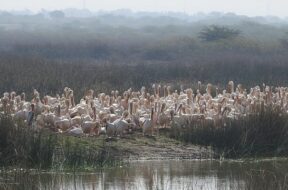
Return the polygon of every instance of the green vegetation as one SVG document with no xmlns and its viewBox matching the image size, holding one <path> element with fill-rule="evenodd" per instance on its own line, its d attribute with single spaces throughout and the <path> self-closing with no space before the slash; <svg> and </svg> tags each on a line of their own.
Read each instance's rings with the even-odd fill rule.
<svg viewBox="0 0 288 190">
<path fill-rule="evenodd" d="M 0 162 L 0 167 L 14 167 L 44 169 L 51 169 L 55 168 L 56 170 L 63 169 L 83 169 L 100 167 L 111 166 L 120 161 L 112 154 L 116 151 L 111 151 L 111 147 L 107 145 L 104 138 L 97 138 L 97 140 L 86 138 L 79 138 L 67 136 L 61 134 L 57 134 L 44 130 L 36 131 L 30 128 L 26 124 L 19 122 L 14 122 L 10 116 L 5 115 L 1 115 L 0 120 L 0 153 L 1 157 Z"/>
<path fill-rule="evenodd" d="M 199 38 L 203 40 L 204 41 L 215 41 L 219 40 L 228 39 L 230 40 L 239 36 L 240 32 L 241 31 L 237 30 L 222 26 L 213 25 L 211 26 L 205 27 L 200 33 Z"/>
<path fill-rule="evenodd" d="M 248 116 L 239 120 L 227 120 L 222 122 L 221 126 L 215 126 L 214 123 L 199 122 L 195 122 L 185 126 L 178 126 L 174 125 L 170 133 L 170 137 L 175 138 L 182 141 L 205 146 L 210 146 L 220 155 L 225 157 L 238 158 L 268 156 L 288 156 L 288 114 L 275 110 L 265 110 L 258 114 Z"/>
</svg>

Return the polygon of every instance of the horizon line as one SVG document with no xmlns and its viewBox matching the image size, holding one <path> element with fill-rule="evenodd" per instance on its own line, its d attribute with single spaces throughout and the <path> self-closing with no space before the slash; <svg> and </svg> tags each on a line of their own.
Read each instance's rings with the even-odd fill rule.
<svg viewBox="0 0 288 190">
<path fill-rule="evenodd" d="M 7 12 L 11 13 L 16 12 L 23 12 L 27 11 L 31 13 L 31 15 L 39 14 L 40 13 L 46 11 L 50 12 L 55 11 L 60 11 L 71 10 L 88 11 L 92 13 L 98 13 L 105 12 L 110 13 L 108 12 L 125 11 L 133 13 L 131 14 L 144 13 L 150 13 L 165 14 L 174 13 L 181 14 L 189 16 L 193 16 L 198 14 L 209 15 L 214 13 L 223 14 L 223 15 L 228 14 L 233 14 L 237 16 L 244 16 L 252 18 L 255 17 L 276 17 L 282 19 L 288 19 L 288 15 L 284 16 L 282 16 L 270 14 L 265 15 L 263 14 L 254 15 L 242 14 L 236 12 L 230 11 L 225 12 L 219 11 L 200 11 L 194 12 L 190 11 L 170 10 L 165 10 L 160 11 L 152 10 L 138 10 L 126 8 L 112 9 L 109 10 L 105 9 L 96 9 L 82 8 L 66 7 L 68 8 L 54 9 L 47 9 L 43 8 L 35 10 L 29 9 L 0 9 L 0 12 Z"/>
</svg>

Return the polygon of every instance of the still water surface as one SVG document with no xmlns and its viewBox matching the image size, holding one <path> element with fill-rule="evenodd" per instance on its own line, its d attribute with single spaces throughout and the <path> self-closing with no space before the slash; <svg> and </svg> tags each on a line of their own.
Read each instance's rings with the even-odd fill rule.
<svg viewBox="0 0 288 190">
<path fill-rule="evenodd" d="M 254 189 L 258 190 L 269 189 L 288 189 L 288 160 L 285 159 L 277 160 L 241 161 L 149 161 L 133 162 L 126 166 L 119 167 L 100 170 L 92 173 L 60 173 L 44 172 L 40 173 L 31 171 L 25 172 L 20 170 L 0 173 L 0 189 L 21 189 L 73 190 L 99 189 L 124 190 L 129 189 L 133 190 L 142 189 L 165 189 L 163 190 L 205 189 L 212 190 L 219 189 L 223 190 L 238 189 Z"/>
</svg>

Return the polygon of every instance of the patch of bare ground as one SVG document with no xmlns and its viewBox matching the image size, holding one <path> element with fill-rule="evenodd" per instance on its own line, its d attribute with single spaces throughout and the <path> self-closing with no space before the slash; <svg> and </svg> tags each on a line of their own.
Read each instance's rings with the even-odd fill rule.
<svg viewBox="0 0 288 190">
<path fill-rule="evenodd" d="M 112 156 L 121 157 L 124 161 L 145 160 L 166 160 L 181 159 L 179 160 L 188 159 L 213 159 L 214 155 L 213 150 L 209 147 L 203 147 L 196 145 L 189 144 L 185 144 L 179 141 L 170 138 L 164 135 L 144 136 L 140 133 L 135 134 L 131 135 L 125 137 L 119 138 L 106 139 L 106 145 L 109 145 Z"/>
</svg>

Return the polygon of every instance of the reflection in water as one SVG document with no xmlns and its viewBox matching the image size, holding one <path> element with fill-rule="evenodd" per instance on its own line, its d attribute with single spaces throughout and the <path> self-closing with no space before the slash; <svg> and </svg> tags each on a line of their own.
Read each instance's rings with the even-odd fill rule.
<svg viewBox="0 0 288 190">
<path fill-rule="evenodd" d="M 269 161 L 261 161 L 245 162 L 227 161 L 223 162 L 215 161 L 154 161 L 132 162 L 129 166 L 106 169 L 92 173 L 42 173 L 18 171 L 5 172 L 0 174 L 0 189 L 53 189 L 61 189 L 65 190 L 76 189 L 109 189 L 113 190 L 140 189 L 209 189 L 228 189 L 288 189 L 288 182 L 285 177 L 288 176 L 288 160 L 271 160 Z"/>
</svg>

